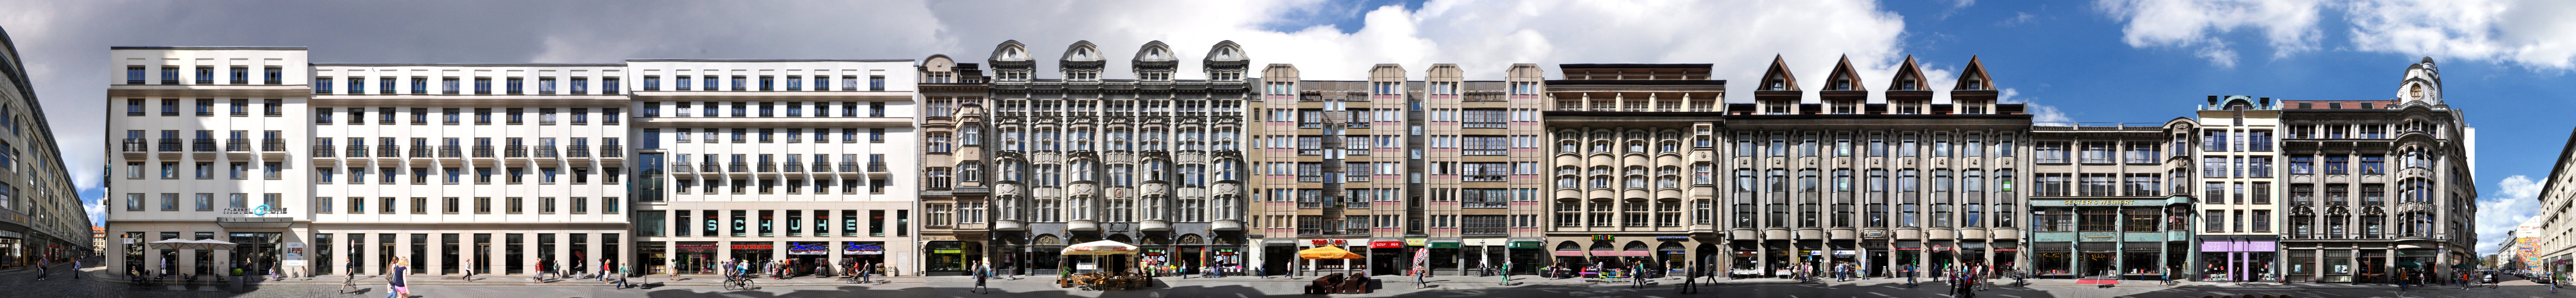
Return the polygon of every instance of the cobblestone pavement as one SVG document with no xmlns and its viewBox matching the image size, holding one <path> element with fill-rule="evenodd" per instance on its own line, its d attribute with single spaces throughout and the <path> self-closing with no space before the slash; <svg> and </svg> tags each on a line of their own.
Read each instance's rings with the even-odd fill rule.
<svg viewBox="0 0 2576 298">
<path fill-rule="evenodd" d="M 1299 288 L 1309 281 L 1283 278 L 1161 278 L 1153 289 L 1100 292 L 1056 287 L 1052 277 L 1029 277 L 1018 280 L 995 280 L 990 295 L 968 292 L 973 280 L 962 277 L 895 277 L 882 284 L 855 285 L 828 278 L 760 279 L 753 290 L 724 290 L 704 275 L 677 279 L 659 275 L 641 279 L 643 288 L 615 289 L 590 280 L 562 280 L 542 283 L 515 276 L 488 277 L 469 282 L 453 278 L 419 277 L 413 288 L 414 297 L 494 297 L 517 298 L 571 297 L 730 297 L 759 298 L 782 297 L 1002 297 L 1021 298 L 1126 297 L 1533 297 L 1556 298 L 1598 296 L 1621 297 L 1949 297 L 1945 286 L 1935 283 L 1909 287 L 1899 279 L 1868 279 L 1845 282 L 1802 283 L 1773 279 L 1728 280 L 1719 285 L 1703 285 L 1700 294 L 1678 294 L 1675 279 L 1659 279 L 1643 290 L 1620 283 L 1604 283 L 1585 280 L 1517 277 L 1513 285 L 1498 285 L 1495 277 L 1436 277 L 1427 289 L 1416 289 L 1410 278 L 1383 276 L 1373 293 L 1352 295 L 1302 295 Z M 2557 297 L 2546 286 L 2514 279 L 2493 288 L 2481 287 L 2464 290 L 2454 287 L 2401 291 L 2383 285 L 2186 283 L 2170 287 L 2140 281 L 2115 286 L 2079 285 L 2064 281 L 2033 281 L 2027 286 L 1993 286 L 1974 295 L 1981 298 L 2093 297 L 2399 297 Z M 338 276 L 261 283 L 240 294 L 211 287 L 192 289 L 165 287 L 139 288 L 108 279 L 98 266 L 83 268 L 88 275 L 77 281 L 59 273 L 69 266 L 64 264 L 50 280 L 35 281 L 33 271 L 0 272 L 0 297 L 386 297 L 380 278 L 363 278 L 358 292 L 342 293 Z M 2565 294 L 2576 297 L 2576 288 Z"/>
</svg>

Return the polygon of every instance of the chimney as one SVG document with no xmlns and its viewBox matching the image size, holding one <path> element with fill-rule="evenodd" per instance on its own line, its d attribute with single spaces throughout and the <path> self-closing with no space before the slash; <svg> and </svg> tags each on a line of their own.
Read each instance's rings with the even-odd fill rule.
<svg viewBox="0 0 2576 298">
<path fill-rule="evenodd" d="M 2219 96 L 2215 95 L 2208 95 L 2207 98 L 2207 105 L 2213 107 L 2217 106 L 2219 102 Z"/>
</svg>

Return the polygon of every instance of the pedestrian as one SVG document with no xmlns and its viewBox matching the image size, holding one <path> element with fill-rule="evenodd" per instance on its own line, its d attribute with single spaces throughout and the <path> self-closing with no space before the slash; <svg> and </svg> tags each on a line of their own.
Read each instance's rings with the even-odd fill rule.
<svg viewBox="0 0 2576 298">
<path fill-rule="evenodd" d="M 1646 287 L 1647 275 L 1642 272 L 1638 272 L 1637 274 L 1631 274 L 1631 278 L 1636 288 L 1642 288 Z M 1640 266 L 1638 270 L 1642 271 L 1642 266 Z"/>
<path fill-rule="evenodd" d="M 406 278 L 408 268 L 400 265 L 404 263 L 400 257 L 396 257 L 389 260 L 390 262 L 385 267 L 390 269 L 387 273 L 386 279 L 389 289 L 387 298 L 408 298 Z"/>
<path fill-rule="evenodd" d="M 1413 274 L 1416 278 L 1417 284 L 1417 289 L 1427 288 L 1427 283 L 1428 271 L 1422 268 L 1415 268 Z"/>
<path fill-rule="evenodd" d="M 47 267 L 50 261 L 49 259 L 39 258 L 38 263 L 37 269 L 39 272 L 36 279 L 38 281 L 42 281 L 47 279 L 46 277 L 48 274 Z"/>
<path fill-rule="evenodd" d="M 969 290 L 981 294 L 989 294 L 989 289 L 987 286 L 987 281 L 990 276 L 989 269 L 982 262 L 978 261 L 971 271 L 975 278 L 974 286 Z"/>
<path fill-rule="evenodd" d="M 74 268 L 74 272 L 72 275 L 76 281 L 80 278 L 79 270 L 82 268 L 81 264 L 81 260 L 76 257 L 73 261 L 75 265 Z"/>
<path fill-rule="evenodd" d="M 472 281 L 472 276 L 474 272 L 474 267 L 472 259 L 466 259 L 462 261 L 464 266 L 462 280 L 468 282 Z"/>
<path fill-rule="evenodd" d="M 532 270 L 533 280 L 539 282 L 543 282 L 547 273 L 545 265 L 546 264 L 544 259 L 540 258 L 530 265 Z"/>
<path fill-rule="evenodd" d="M 620 289 L 628 288 L 629 286 L 627 278 L 631 272 L 628 264 L 616 264 L 617 280 L 617 288 Z"/>
<path fill-rule="evenodd" d="M 1912 287 L 1917 285 L 1917 278 L 1915 272 L 1916 270 L 1915 265 L 1909 263 L 1904 265 L 1900 271 L 1900 273 L 1906 277 L 1906 282 L 1907 286 Z"/>
<path fill-rule="evenodd" d="M 867 270 L 873 267 L 869 263 L 863 262 L 858 272 L 861 283 L 868 283 L 872 282 L 871 275 L 873 274 L 872 270 Z"/>
<path fill-rule="evenodd" d="M 1692 294 L 1696 289 L 1696 285 L 1700 272 L 1694 268 L 1690 269 L 1685 269 L 1685 282 L 1678 288 L 1680 294 Z"/>
</svg>

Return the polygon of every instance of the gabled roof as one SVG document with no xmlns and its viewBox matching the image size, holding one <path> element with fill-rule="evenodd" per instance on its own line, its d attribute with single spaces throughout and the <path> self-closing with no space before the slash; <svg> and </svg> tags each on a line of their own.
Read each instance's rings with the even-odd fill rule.
<svg viewBox="0 0 2576 298">
<path fill-rule="evenodd" d="M 1802 90 L 1797 80 L 1786 64 L 1784 58 L 1780 55 L 1775 55 L 1775 59 L 1763 75 L 1761 81 L 1757 82 L 1756 90 L 1761 90 L 1765 91 L 1769 90 L 1770 82 L 1775 79 L 1784 81 L 1783 89 L 1786 91 L 1798 91 Z"/>
<path fill-rule="evenodd" d="M 1025 45 L 1015 40 L 1008 40 L 996 46 L 987 60 L 994 62 L 1003 61 L 1028 61 L 1032 58 L 1028 53 Z"/>
<path fill-rule="evenodd" d="M 1103 61 L 1103 56 L 1094 44 L 1084 40 L 1072 44 L 1063 54 L 1060 58 L 1061 61 L 1069 62 L 1078 61 Z"/>
<path fill-rule="evenodd" d="M 1952 90 L 1954 91 L 1965 90 L 1996 90 L 1994 81 L 1989 77 L 1987 72 L 1982 66 L 1978 57 L 1972 56 L 1971 61 L 1965 66 L 1957 80 Z M 1968 83 L 1972 78 L 1982 83 L 1981 89 L 1968 89 Z"/>
<path fill-rule="evenodd" d="M 1239 44 L 1229 40 L 1219 42 L 1213 46 L 1203 60 L 1208 62 L 1223 61 L 1247 61 L 1251 58 L 1242 50 Z"/>
<path fill-rule="evenodd" d="M 1178 56 L 1164 43 L 1160 41 L 1150 41 L 1141 47 L 1132 59 L 1134 62 L 1157 61 L 1177 61 Z"/>
<path fill-rule="evenodd" d="M 1896 74 L 1891 78 L 1890 85 L 1885 89 L 1889 91 L 1908 91 L 1929 90 L 1928 81 L 1923 75 L 1920 67 L 1915 58 L 1908 54 L 1904 59 L 1900 65 L 1896 70 Z M 1905 89 L 1902 83 L 1909 79 L 1916 82 L 1912 89 Z"/>
<path fill-rule="evenodd" d="M 1865 84 L 1861 78 L 1857 76 L 1857 72 L 1852 67 L 1847 55 L 1838 58 L 1839 61 L 1827 78 L 1826 91 L 1843 91 L 1833 89 L 1833 83 L 1839 79 L 1846 79 L 1851 82 L 1848 91 L 1866 91 Z"/>
</svg>

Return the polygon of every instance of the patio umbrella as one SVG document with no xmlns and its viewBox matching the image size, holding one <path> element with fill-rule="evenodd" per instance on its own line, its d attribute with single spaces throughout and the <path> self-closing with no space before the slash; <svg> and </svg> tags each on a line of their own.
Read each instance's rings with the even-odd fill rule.
<svg viewBox="0 0 2576 298">
<path fill-rule="evenodd" d="M 1138 247 L 1136 246 L 1110 240 L 1103 240 L 1066 246 L 1061 252 L 1062 255 L 1084 255 L 1093 256 L 1116 255 L 1134 255 L 1138 253 Z"/>
<path fill-rule="evenodd" d="M 1310 249 L 1300 250 L 1297 254 L 1302 259 L 1314 260 L 1321 259 L 1340 259 L 1344 260 L 1353 259 L 1362 259 L 1367 257 L 1365 256 L 1353 253 L 1339 247 L 1327 246 L 1323 246 Z M 1349 270 L 1348 266 L 1344 266 L 1346 274 Z"/>
</svg>

